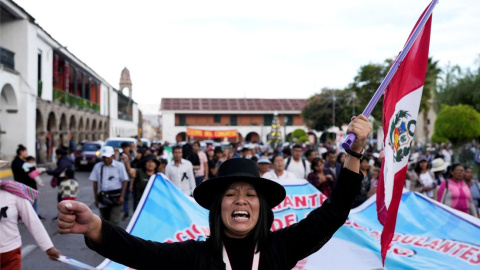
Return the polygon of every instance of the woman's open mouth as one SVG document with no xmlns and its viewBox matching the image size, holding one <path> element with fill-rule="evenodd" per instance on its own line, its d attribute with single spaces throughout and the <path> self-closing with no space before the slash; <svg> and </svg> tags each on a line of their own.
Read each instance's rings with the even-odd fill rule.
<svg viewBox="0 0 480 270">
<path fill-rule="evenodd" d="M 241 221 L 246 220 L 248 220 L 250 218 L 250 214 L 246 211 L 234 211 L 232 214 L 232 218 L 235 220 Z"/>
</svg>

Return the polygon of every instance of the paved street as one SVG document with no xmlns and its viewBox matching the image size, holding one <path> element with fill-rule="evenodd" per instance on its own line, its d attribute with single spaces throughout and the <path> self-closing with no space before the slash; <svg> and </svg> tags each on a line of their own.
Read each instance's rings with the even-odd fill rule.
<svg viewBox="0 0 480 270">
<path fill-rule="evenodd" d="M 44 174 L 43 178 L 46 185 L 40 189 L 39 204 L 39 212 L 45 219 L 43 223 L 56 248 L 60 250 L 62 254 L 73 258 L 93 266 L 99 265 L 104 259 L 104 258 L 87 248 L 84 242 L 83 236 L 79 235 L 62 235 L 56 232 L 56 221 L 52 220 L 57 214 L 56 204 L 57 206 L 57 190 L 49 186 L 50 177 Z M 22 237 L 22 270 L 57 269 L 73 269 L 66 265 L 66 264 L 50 261 L 45 252 L 41 251 L 37 246 L 34 239 L 24 224 L 19 225 Z M 76 176 L 80 186 L 80 192 L 78 200 L 85 203 L 91 207 L 96 214 L 100 213 L 94 205 L 92 183 L 88 180 L 89 172 L 80 172 L 76 171 Z M 120 225 L 125 229 L 128 224 L 129 219 L 121 221 Z M 130 211 L 130 215 L 134 212 Z"/>
</svg>

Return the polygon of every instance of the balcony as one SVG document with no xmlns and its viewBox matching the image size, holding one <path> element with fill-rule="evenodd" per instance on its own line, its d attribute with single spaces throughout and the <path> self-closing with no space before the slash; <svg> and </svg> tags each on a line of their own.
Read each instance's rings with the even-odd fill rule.
<svg viewBox="0 0 480 270">
<path fill-rule="evenodd" d="M 4 65 L 4 67 L 14 70 L 14 55 L 15 53 L 0 46 L 0 64 Z"/>
<path fill-rule="evenodd" d="M 63 104 L 68 105 L 72 107 L 75 106 L 81 109 L 89 109 L 99 113 L 100 109 L 100 105 L 92 102 L 88 100 L 81 98 L 59 89 L 54 89 L 53 94 L 53 101 L 56 101 Z"/>
</svg>

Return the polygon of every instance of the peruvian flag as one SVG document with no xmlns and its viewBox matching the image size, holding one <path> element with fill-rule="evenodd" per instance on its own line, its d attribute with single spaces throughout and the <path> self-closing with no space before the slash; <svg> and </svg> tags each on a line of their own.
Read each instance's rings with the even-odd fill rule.
<svg viewBox="0 0 480 270">
<path fill-rule="evenodd" d="M 387 88 L 384 95 L 383 112 L 384 150 L 385 155 L 382 165 L 377 188 L 377 205 L 378 219 L 384 226 L 381 238 L 381 254 L 384 263 L 387 252 L 394 234 L 398 209 L 405 181 L 411 145 L 413 140 L 426 72 L 428 59 L 431 24 L 431 15 L 421 31 Z"/>
</svg>

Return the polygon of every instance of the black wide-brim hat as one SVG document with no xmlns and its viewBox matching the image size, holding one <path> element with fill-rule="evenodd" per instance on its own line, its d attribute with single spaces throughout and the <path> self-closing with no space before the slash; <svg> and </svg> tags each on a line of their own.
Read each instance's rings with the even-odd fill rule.
<svg viewBox="0 0 480 270">
<path fill-rule="evenodd" d="M 223 193 L 233 182 L 246 182 L 252 184 L 257 192 L 263 195 L 267 202 L 270 208 L 273 208 L 282 202 L 286 196 L 286 192 L 283 186 L 274 181 L 266 179 L 260 177 L 258 168 L 256 163 L 248 159 L 237 158 L 227 160 L 221 164 L 218 170 L 217 177 L 207 180 L 203 182 L 195 188 L 193 195 L 197 203 L 208 210 L 210 210 L 212 204 L 217 195 Z"/>
<path fill-rule="evenodd" d="M 148 155 L 147 155 L 139 162 L 138 167 L 142 168 L 143 167 L 146 165 L 147 161 L 151 160 L 155 162 L 157 167 L 160 165 L 160 162 L 155 155 L 151 154 L 150 154 Z"/>
</svg>

